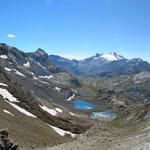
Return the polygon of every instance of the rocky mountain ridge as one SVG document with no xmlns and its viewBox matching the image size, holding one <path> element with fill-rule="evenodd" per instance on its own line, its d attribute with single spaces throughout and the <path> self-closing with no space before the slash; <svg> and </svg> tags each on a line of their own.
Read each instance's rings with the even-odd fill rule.
<svg viewBox="0 0 150 150">
<path fill-rule="evenodd" d="M 54 55 L 49 55 L 49 58 L 55 63 L 64 68 L 72 73 L 76 74 L 74 75 L 86 76 L 103 77 L 107 78 L 114 77 L 122 75 L 131 75 L 136 74 L 140 72 L 146 71 L 150 72 L 150 64 L 147 62 L 143 60 L 138 58 L 132 59 L 131 60 L 127 59 L 122 56 L 115 53 L 112 53 L 108 54 L 96 54 L 96 55 L 85 59 L 80 61 L 76 60 L 71 60 L 64 58 L 60 56 Z"/>
<path fill-rule="evenodd" d="M 46 54 L 43 50 L 39 49 L 35 52 L 31 53 L 25 53 L 21 51 L 16 48 L 1 43 L 0 46 L 0 61 L 1 65 L 5 68 L 5 70 L 21 76 L 24 77 L 26 76 L 35 79 L 43 80 L 50 79 L 51 77 L 51 82 L 61 84 L 63 85 L 64 84 L 71 86 L 77 86 L 74 84 L 78 84 L 75 78 L 70 74 L 63 69 L 59 67 L 53 63 L 48 59 L 48 54 Z"/>
<path fill-rule="evenodd" d="M 8 128 L 13 132 L 12 137 L 16 142 L 21 144 L 21 147 L 25 146 L 31 149 L 36 146 L 42 147 L 44 143 L 49 145 L 53 145 L 65 142 L 73 139 L 70 137 L 75 137 L 76 134 L 82 133 L 88 129 L 92 124 L 91 120 L 88 116 L 82 117 L 82 115 L 71 113 L 69 109 L 62 106 L 73 93 L 71 88 L 77 86 L 76 82 L 78 82 L 75 77 L 70 74 L 63 69 L 54 64 L 49 60 L 48 55 L 44 51 L 40 49 L 33 53 L 27 54 L 15 48 L 9 46 L 5 44 L 0 44 L 0 100 L 1 104 L 0 109 L 0 123 L 1 121 L 0 128 Z M 62 79 L 57 79 L 60 77 Z"/>
<path fill-rule="evenodd" d="M 133 75 L 123 75 L 118 77 L 108 78 L 102 78 L 96 77 L 98 78 L 86 77 L 79 77 L 79 81 L 81 82 L 81 85 L 86 86 L 92 88 L 92 87 L 98 89 L 104 89 L 116 91 L 114 92 L 119 95 L 137 103 L 144 103 L 150 101 L 150 94 L 149 96 L 150 90 L 150 72 L 140 72 L 140 73 Z"/>
</svg>

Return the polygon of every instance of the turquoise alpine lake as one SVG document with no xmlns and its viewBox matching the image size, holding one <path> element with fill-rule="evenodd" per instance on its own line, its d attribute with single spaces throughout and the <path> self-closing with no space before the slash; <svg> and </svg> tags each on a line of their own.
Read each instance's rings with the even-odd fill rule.
<svg viewBox="0 0 150 150">
<path fill-rule="evenodd" d="M 94 104 L 89 103 L 84 100 L 79 99 L 77 100 L 73 100 L 72 102 L 74 103 L 75 107 L 75 108 L 83 110 L 86 110 L 94 108 Z"/>
<path fill-rule="evenodd" d="M 92 118 L 107 117 L 112 117 L 112 118 L 116 116 L 116 114 L 111 112 L 112 111 L 107 110 L 103 112 L 93 112 L 91 115 Z"/>
<path fill-rule="evenodd" d="M 92 96 L 90 94 L 84 93 L 79 94 L 82 96 Z"/>
</svg>

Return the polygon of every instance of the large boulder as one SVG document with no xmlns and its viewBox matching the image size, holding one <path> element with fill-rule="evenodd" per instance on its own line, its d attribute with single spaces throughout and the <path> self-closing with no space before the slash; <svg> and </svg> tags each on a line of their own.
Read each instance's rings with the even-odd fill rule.
<svg viewBox="0 0 150 150">
<path fill-rule="evenodd" d="M 9 134 L 8 129 L 1 129 L 0 132 L 0 150 L 19 150 L 18 145 L 19 144 L 13 144 L 13 141 L 10 139 L 8 137 Z"/>
</svg>

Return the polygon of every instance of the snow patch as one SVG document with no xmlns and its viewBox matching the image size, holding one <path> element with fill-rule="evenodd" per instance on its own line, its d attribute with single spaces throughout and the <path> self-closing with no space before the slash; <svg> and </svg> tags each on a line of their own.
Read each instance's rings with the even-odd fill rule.
<svg viewBox="0 0 150 150">
<path fill-rule="evenodd" d="M 71 112 L 68 113 L 73 116 L 75 115 L 75 114 Z"/>
<path fill-rule="evenodd" d="M 40 82 L 45 84 L 49 85 L 49 83 L 42 81 L 39 80 Z"/>
<path fill-rule="evenodd" d="M 4 99 L 8 99 L 8 101 L 13 102 L 19 102 L 14 96 L 5 89 L 0 88 L 0 94 Z"/>
<path fill-rule="evenodd" d="M 55 88 L 59 93 L 61 90 L 61 88 L 55 87 Z"/>
<path fill-rule="evenodd" d="M 34 75 L 34 73 L 29 71 L 28 72 L 33 75 Z"/>
<path fill-rule="evenodd" d="M 25 75 L 15 69 L 14 68 L 15 74 L 25 77 Z"/>
<path fill-rule="evenodd" d="M 55 116 L 59 113 L 56 112 L 56 110 L 52 109 L 47 108 L 49 107 L 39 105 L 39 107 L 51 115 Z"/>
<path fill-rule="evenodd" d="M 7 59 L 9 57 L 6 55 L 0 55 L 0 58 L 3 59 Z"/>
<path fill-rule="evenodd" d="M 67 99 L 67 101 L 71 101 L 75 96 L 75 94 L 72 95 L 72 96 Z"/>
<path fill-rule="evenodd" d="M 33 77 L 33 79 L 37 80 L 38 78 L 37 77 Z"/>
<path fill-rule="evenodd" d="M 12 71 L 12 69 L 6 67 L 4 68 L 6 71 L 10 71 L 8 72 Z"/>
<path fill-rule="evenodd" d="M 59 134 L 59 135 L 64 136 L 67 134 L 71 135 L 72 138 L 75 138 L 76 136 L 76 134 L 74 134 L 68 131 L 63 130 L 57 127 L 52 126 L 48 124 L 53 130 Z"/>
<path fill-rule="evenodd" d="M 3 86 L 8 87 L 8 85 L 3 83 L 0 83 L 0 86 Z"/>
<path fill-rule="evenodd" d="M 63 110 L 59 108 L 55 108 L 56 111 L 60 113 L 64 112 L 63 111 Z"/>
<path fill-rule="evenodd" d="M 13 116 L 15 115 L 10 112 L 4 109 L 3 112 L 4 112 L 12 116 Z"/>
<path fill-rule="evenodd" d="M 50 79 L 54 77 L 51 75 L 47 76 L 47 75 L 43 76 L 38 76 L 41 78 L 45 78 Z"/>
<path fill-rule="evenodd" d="M 28 61 L 28 62 L 22 65 L 25 67 L 30 67 L 30 62 Z"/>
<path fill-rule="evenodd" d="M 6 101 L 8 103 L 13 107 L 19 111 L 27 116 L 35 118 L 37 118 L 37 116 L 36 116 L 22 108 L 15 104 L 10 102 Z"/>
<path fill-rule="evenodd" d="M 37 63 L 38 65 L 45 69 L 47 68 L 45 67 L 38 62 Z"/>
</svg>

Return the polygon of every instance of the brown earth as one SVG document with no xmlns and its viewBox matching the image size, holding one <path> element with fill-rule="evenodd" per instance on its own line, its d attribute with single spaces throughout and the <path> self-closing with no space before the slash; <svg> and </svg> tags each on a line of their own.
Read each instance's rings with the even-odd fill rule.
<svg viewBox="0 0 150 150">
<path fill-rule="evenodd" d="M 63 137 L 59 135 L 50 127 L 44 122 L 39 119 L 35 118 L 29 117 L 21 113 L 15 109 L 10 105 L 9 105 L 0 98 L 0 129 L 8 128 L 10 133 L 10 138 L 14 140 L 15 143 L 19 143 L 20 150 L 21 149 L 28 150 L 33 149 L 39 147 L 48 146 L 52 146 L 66 142 L 71 141 L 73 140 L 68 136 Z M 13 114 L 14 114 L 14 116 L 10 116 L 12 115 L 6 113 L 2 110 L 7 110 Z"/>
</svg>

